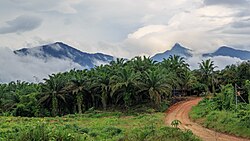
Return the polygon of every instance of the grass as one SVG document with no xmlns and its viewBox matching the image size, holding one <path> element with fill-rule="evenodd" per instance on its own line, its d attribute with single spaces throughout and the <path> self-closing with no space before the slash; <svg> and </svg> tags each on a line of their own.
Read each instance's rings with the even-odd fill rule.
<svg viewBox="0 0 250 141">
<path fill-rule="evenodd" d="M 190 118 L 197 122 L 201 124 L 205 127 L 213 129 L 217 131 L 226 133 L 242 137 L 249 138 L 250 140 L 250 121 L 246 122 L 242 121 L 242 118 L 236 113 L 232 111 L 222 111 L 214 110 L 212 111 L 204 105 L 200 104 L 192 108 L 191 112 L 189 114 Z"/>
<path fill-rule="evenodd" d="M 149 141 L 154 140 L 161 141 L 194 141 L 199 140 L 189 131 L 181 131 L 164 125 L 164 113 L 141 114 L 135 115 L 125 115 L 119 112 L 106 112 L 94 111 L 88 114 L 76 115 L 68 115 L 63 117 L 45 118 L 37 118 L 15 117 L 0 117 L 0 140 L 27 141 L 49 140 L 66 141 L 110 141 Z"/>
</svg>

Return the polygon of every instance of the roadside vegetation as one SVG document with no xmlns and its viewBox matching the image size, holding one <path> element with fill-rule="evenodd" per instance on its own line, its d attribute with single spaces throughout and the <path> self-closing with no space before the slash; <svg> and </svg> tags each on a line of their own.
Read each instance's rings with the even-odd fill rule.
<svg viewBox="0 0 250 141">
<path fill-rule="evenodd" d="M 190 117 L 194 120 L 200 123 L 204 126 L 218 131 L 227 133 L 243 137 L 250 138 L 250 103 L 249 105 L 250 97 L 250 80 L 249 82 L 250 74 L 250 62 L 245 62 L 241 64 L 229 66 L 221 72 L 221 80 L 220 78 L 221 83 L 220 88 L 216 94 L 212 97 L 207 96 L 207 98 L 205 98 L 196 106 L 191 110 Z"/>
</svg>

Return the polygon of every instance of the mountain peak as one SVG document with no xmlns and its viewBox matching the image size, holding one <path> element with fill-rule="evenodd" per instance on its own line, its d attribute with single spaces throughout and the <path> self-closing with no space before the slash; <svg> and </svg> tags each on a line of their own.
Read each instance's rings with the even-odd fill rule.
<svg viewBox="0 0 250 141">
<path fill-rule="evenodd" d="M 172 47 L 175 48 L 182 48 L 182 47 L 180 43 L 174 43 L 176 44 Z"/>
<path fill-rule="evenodd" d="M 223 50 L 227 49 L 228 51 L 228 49 L 232 50 L 236 50 L 232 48 L 227 46 L 222 46 L 217 49 L 219 50 Z"/>
<path fill-rule="evenodd" d="M 192 56 L 192 50 L 188 49 L 189 48 L 184 47 L 179 43 L 175 43 L 175 44 L 172 48 L 171 50 L 168 50 L 163 53 L 156 54 L 156 55 L 152 57 L 153 59 L 157 61 L 161 61 L 165 58 L 166 59 L 170 57 L 172 55 L 176 55 L 181 56 L 185 58 L 193 57 Z"/>
<path fill-rule="evenodd" d="M 189 50 L 189 49 L 183 46 L 179 43 L 174 43 L 176 44 L 172 47 L 171 51 L 178 51 L 185 50 Z"/>
<path fill-rule="evenodd" d="M 51 43 L 51 45 L 59 45 L 62 46 L 60 45 L 66 46 L 70 46 L 62 42 L 58 42 L 58 41 L 54 43 Z"/>
</svg>

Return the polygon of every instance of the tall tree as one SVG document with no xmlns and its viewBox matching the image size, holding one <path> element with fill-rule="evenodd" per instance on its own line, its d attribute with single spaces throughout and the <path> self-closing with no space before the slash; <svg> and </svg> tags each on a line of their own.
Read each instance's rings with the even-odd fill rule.
<svg viewBox="0 0 250 141">
<path fill-rule="evenodd" d="M 66 91 L 70 91 L 74 96 L 75 94 L 76 99 L 77 109 L 79 114 L 83 114 L 82 113 L 84 107 L 83 103 L 84 95 L 85 95 L 89 94 L 88 89 L 88 80 L 86 76 L 87 74 L 87 70 L 77 70 L 79 71 L 72 70 L 71 73 L 71 80 L 68 85 L 64 88 Z"/>
<path fill-rule="evenodd" d="M 138 89 L 138 93 L 146 94 L 150 99 L 154 101 L 155 105 L 156 106 L 158 107 L 161 102 L 162 98 L 163 98 L 166 96 L 170 96 L 172 88 L 171 87 L 167 80 L 169 78 L 171 78 L 166 74 L 165 74 L 163 69 L 157 68 L 153 70 L 151 70 L 145 71 L 140 77 L 140 78 L 136 84 L 139 90 Z"/>
<path fill-rule="evenodd" d="M 111 90 L 110 84 L 110 80 L 112 69 L 111 71 L 110 66 L 106 65 L 104 66 L 103 65 L 96 67 L 96 68 L 94 72 L 94 77 L 92 78 L 93 80 L 91 86 L 94 91 L 94 92 L 101 100 L 102 105 L 104 110 L 108 109 L 107 108 L 108 102 L 110 96 Z"/>
<path fill-rule="evenodd" d="M 173 56 L 171 55 L 168 59 L 164 59 L 162 63 L 161 62 L 161 66 L 168 70 L 168 71 L 172 72 L 172 75 L 175 75 L 175 82 L 173 83 L 174 89 L 182 89 L 180 90 L 186 89 L 185 87 L 188 82 L 187 82 L 189 72 L 190 72 L 188 63 L 185 62 L 185 58 L 180 56 L 174 55 Z"/>
<path fill-rule="evenodd" d="M 131 103 L 132 99 L 132 95 L 134 92 L 134 85 L 138 77 L 138 73 L 136 73 L 131 69 L 127 67 L 126 67 L 124 68 L 123 68 L 116 70 L 118 72 L 113 76 L 111 78 L 111 90 L 112 90 L 111 94 L 111 98 L 114 98 L 116 103 L 118 103 L 121 98 L 127 108 Z"/>
<path fill-rule="evenodd" d="M 61 102 L 65 104 L 67 104 L 66 100 L 65 95 L 66 94 L 64 89 L 62 89 L 66 86 L 64 85 L 65 83 L 63 79 L 63 78 L 60 73 L 56 75 L 54 74 L 49 76 L 49 79 L 44 79 L 46 83 L 42 84 L 42 90 L 41 94 L 44 95 L 40 98 L 39 102 L 46 105 L 50 105 L 51 107 L 51 112 L 52 116 L 54 116 L 58 115 L 58 111 L 59 107 L 58 106 L 59 102 Z"/>
<path fill-rule="evenodd" d="M 217 66 L 214 65 L 214 61 L 212 61 L 209 59 L 204 61 L 203 59 L 201 63 L 199 63 L 199 69 L 201 74 L 203 78 L 203 80 L 206 84 L 208 89 L 209 85 L 210 86 L 212 87 L 212 91 L 213 95 L 215 93 L 214 78 L 214 70 Z"/>
</svg>

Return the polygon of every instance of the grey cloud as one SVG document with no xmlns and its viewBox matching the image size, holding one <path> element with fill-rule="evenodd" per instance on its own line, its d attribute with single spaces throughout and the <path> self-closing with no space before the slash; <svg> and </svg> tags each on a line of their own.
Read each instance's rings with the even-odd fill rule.
<svg viewBox="0 0 250 141">
<path fill-rule="evenodd" d="M 20 33 L 24 32 L 31 31 L 39 27 L 42 23 L 42 19 L 38 17 L 32 16 L 31 16 L 24 15 L 20 16 L 10 21 L 8 21 L 6 22 L 7 26 L 1 27 L 0 28 L 0 34 L 16 33 Z"/>
<path fill-rule="evenodd" d="M 207 5 L 243 5 L 248 3 L 248 1 L 246 0 L 204 0 L 204 4 Z"/>
<path fill-rule="evenodd" d="M 237 21 L 231 24 L 232 27 L 235 28 L 243 28 L 250 27 L 250 18 L 242 20 L 241 21 Z"/>
<path fill-rule="evenodd" d="M 222 33 L 229 34 L 233 35 L 233 34 L 248 36 L 249 37 L 250 32 L 250 28 L 245 28 L 247 29 L 243 28 L 238 28 L 240 29 L 232 28 L 226 28 L 226 29 L 222 31 Z"/>
<path fill-rule="evenodd" d="M 74 7 L 75 4 L 79 4 L 77 3 L 81 0 L 52 0 L 48 2 L 47 0 L 14 0 L 10 0 L 13 4 L 17 4 L 18 7 L 26 10 L 40 13 L 41 12 L 50 13 L 57 12 L 63 14 L 70 14 L 77 13 L 77 11 Z"/>
<path fill-rule="evenodd" d="M 237 17 L 248 17 L 250 15 L 250 11 L 249 7 L 250 5 L 250 1 L 248 5 L 246 5 L 245 9 L 244 9 L 235 15 Z"/>
<path fill-rule="evenodd" d="M 250 18 L 242 18 L 236 21 L 234 21 L 228 24 L 223 27 L 222 27 L 215 29 L 214 30 L 214 31 L 218 31 L 224 34 L 238 35 L 247 36 L 249 37 L 250 33 Z"/>
</svg>

